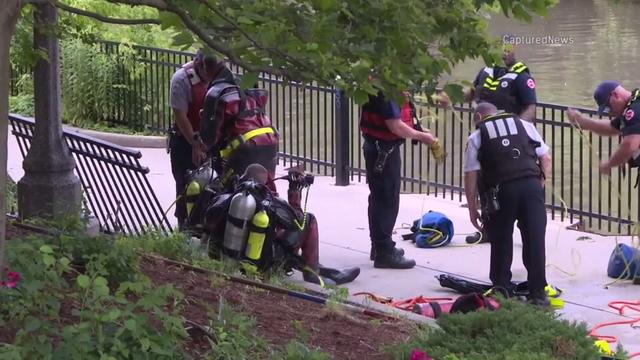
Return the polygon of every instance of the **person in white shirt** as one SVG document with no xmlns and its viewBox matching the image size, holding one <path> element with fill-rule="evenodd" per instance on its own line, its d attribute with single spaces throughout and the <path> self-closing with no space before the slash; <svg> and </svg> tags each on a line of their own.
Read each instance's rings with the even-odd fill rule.
<svg viewBox="0 0 640 360">
<path fill-rule="evenodd" d="M 545 241 L 546 219 L 544 184 L 550 175 L 551 161 L 548 148 L 533 124 L 522 120 L 514 113 L 497 113 L 496 107 L 489 103 L 479 103 L 475 110 L 474 119 L 477 128 L 468 138 L 465 159 L 465 189 L 471 223 L 480 231 L 485 230 L 491 240 L 490 278 L 493 285 L 508 289 L 512 287 L 511 276 L 511 267 L 513 255 L 513 230 L 516 219 L 523 239 L 523 261 L 528 273 L 529 299 L 534 304 L 545 305 L 549 303 L 544 289 L 546 285 L 545 264 Z M 478 194 L 484 199 L 482 210 L 478 206 Z"/>
</svg>

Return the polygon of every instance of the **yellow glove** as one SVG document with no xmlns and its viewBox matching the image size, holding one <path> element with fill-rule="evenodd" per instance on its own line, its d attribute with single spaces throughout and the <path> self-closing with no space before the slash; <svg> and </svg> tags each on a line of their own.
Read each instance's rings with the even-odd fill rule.
<svg viewBox="0 0 640 360">
<path fill-rule="evenodd" d="M 446 158 L 446 154 L 439 140 L 437 140 L 432 144 L 430 146 L 430 151 L 433 157 L 436 161 L 438 163 L 442 162 Z"/>
</svg>

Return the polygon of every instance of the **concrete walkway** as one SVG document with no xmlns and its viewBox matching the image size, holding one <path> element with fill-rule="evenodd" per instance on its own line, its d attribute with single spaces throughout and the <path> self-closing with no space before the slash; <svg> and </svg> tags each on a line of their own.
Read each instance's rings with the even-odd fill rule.
<svg viewBox="0 0 640 360">
<path fill-rule="evenodd" d="M 465 235 L 474 231 L 468 219 L 468 213 L 459 201 L 414 194 L 402 195 L 397 225 L 408 224 L 430 209 L 447 214 L 454 223 L 456 234 L 450 246 L 434 249 L 419 249 L 412 244 L 401 240 L 400 235 L 408 231 L 399 229 L 396 235 L 398 246 L 404 248 L 407 256 L 415 259 L 418 265 L 412 270 L 376 270 L 368 257 L 370 245 L 368 236 L 367 209 L 368 187 L 363 183 L 342 187 L 335 186 L 333 177 L 318 177 L 310 191 L 308 209 L 316 215 L 320 224 L 321 262 L 332 267 L 360 266 L 362 270 L 360 277 L 347 286 L 351 294 L 361 291 L 366 291 L 399 299 L 421 295 L 429 297 L 457 296 L 441 287 L 434 276 L 446 272 L 481 281 L 488 281 L 489 255 L 490 246 L 486 244 L 467 246 L 464 241 Z M 622 282 L 605 287 L 613 280 L 606 276 L 607 263 L 616 241 L 631 244 L 630 237 L 604 237 L 565 229 L 569 224 L 549 219 L 547 230 L 547 278 L 550 283 L 564 290 L 565 308 L 558 312 L 566 319 L 585 322 L 591 327 L 602 322 L 627 320 L 606 306 L 612 300 L 640 301 L 640 286 Z M 140 149 L 143 154 L 142 163 L 150 168 L 149 179 L 163 207 L 168 208 L 174 200 L 174 184 L 171 174 L 168 155 L 164 149 Z M 640 352 L 640 329 L 622 325 L 603 329 L 599 334 L 616 335 L 629 352 Z M 9 174 L 15 181 L 22 176 L 21 157 L 13 137 L 9 135 Z M 526 280 L 526 273 L 521 258 L 521 240 L 517 230 L 514 236 L 514 262 L 512 268 L 514 280 Z M 278 182 L 279 193 L 286 193 L 286 182 Z M 301 282 L 300 274 L 295 274 L 293 280 Z M 577 240 L 586 235 L 588 240 Z M 365 301 L 363 297 L 355 297 L 360 301 Z M 174 224 L 176 219 L 169 217 Z"/>
</svg>

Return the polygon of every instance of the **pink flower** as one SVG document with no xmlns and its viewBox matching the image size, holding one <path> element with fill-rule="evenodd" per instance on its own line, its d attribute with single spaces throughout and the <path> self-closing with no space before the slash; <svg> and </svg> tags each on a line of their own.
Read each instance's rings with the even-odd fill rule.
<svg viewBox="0 0 640 360">
<path fill-rule="evenodd" d="M 11 272 L 7 271 L 10 269 L 6 269 L 7 273 L 7 281 L 0 281 L 0 288 L 4 287 L 9 288 L 16 288 L 19 281 L 22 279 L 20 274 L 17 272 Z"/>
<path fill-rule="evenodd" d="M 412 352 L 410 360 L 433 360 L 432 358 L 427 355 L 427 353 L 419 350 L 415 350 L 415 348 Z"/>
<path fill-rule="evenodd" d="M 11 282 L 19 282 L 21 279 L 21 275 L 17 272 L 8 272 L 7 277 L 7 279 Z"/>
</svg>

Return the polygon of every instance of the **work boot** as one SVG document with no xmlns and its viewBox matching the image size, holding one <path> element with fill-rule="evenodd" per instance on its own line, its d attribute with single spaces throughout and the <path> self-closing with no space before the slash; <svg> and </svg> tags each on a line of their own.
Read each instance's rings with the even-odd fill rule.
<svg viewBox="0 0 640 360">
<path fill-rule="evenodd" d="M 333 286 L 337 285 L 336 282 L 330 279 L 321 276 L 317 273 L 306 269 L 302 271 L 304 281 L 316 284 L 322 286 L 320 279 L 321 279 L 324 284 L 324 286 Z"/>
<path fill-rule="evenodd" d="M 360 272 L 360 268 L 356 267 L 340 270 L 321 266 L 320 264 L 319 271 L 319 275 L 323 277 L 334 281 L 338 285 L 339 285 L 351 282 L 359 276 Z"/>
<path fill-rule="evenodd" d="M 527 296 L 527 302 L 530 304 L 547 308 L 551 306 L 551 304 L 544 290 L 540 290 L 542 291 L 536 291 L 530 292 Z"/>
<path fill-rule="evenodd" d="M 406 269 L 413 268 L 416 264 L 415 260 L 405 258 L 399 249 L 394 248 L 390 254 L 386 253 L 376 253 L 374 261 L 374 268 Z"/>
<path fill-rule="evenodd" d="M 375 258 L 376 251 L 374 246 L 372 244 L 370 252 L 370 259 L 372 262 Z M 394 248 L 394 252 L 395 251 L 400 253 L 400 255 L 404 255 L 404 250 L 401 248 Z"/>
<path fill-rule="evenodd" d="M 487 243 L 490 241 L 486 232 L 476 232 L 472 235 L 467 236 L 465 240 L 467 244 L 476 244 Z"/>
</svg>

